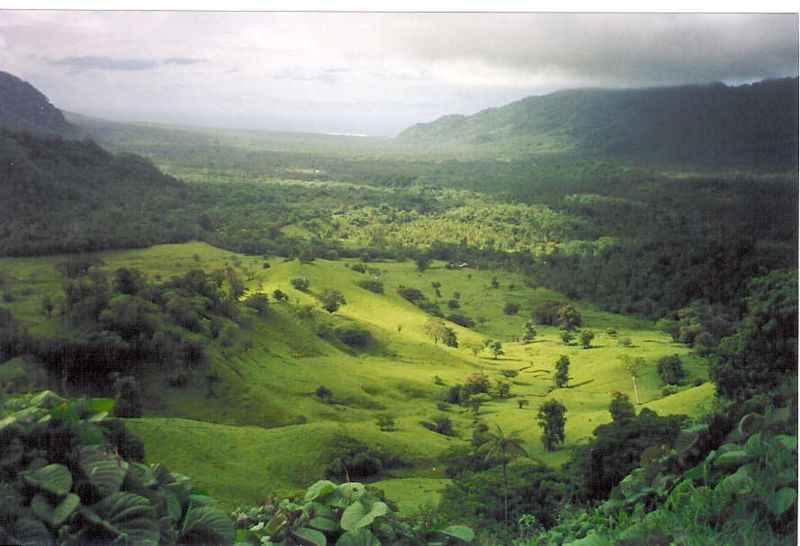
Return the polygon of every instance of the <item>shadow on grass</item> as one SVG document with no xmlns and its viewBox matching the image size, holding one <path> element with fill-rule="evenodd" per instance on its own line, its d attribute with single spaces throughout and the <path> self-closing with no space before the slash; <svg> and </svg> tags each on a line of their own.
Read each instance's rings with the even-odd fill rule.
<svg viewBox="0 0 800 546">
<path fill-rule="evenodd" d="M 573 388 L 577 388 L 594 382 L 596 380 L 592 379 L 589 379 L 591 380 L 587 380 L 580 383 L 570 385 L 567 387 L 571 389 Z"/>
</svg>

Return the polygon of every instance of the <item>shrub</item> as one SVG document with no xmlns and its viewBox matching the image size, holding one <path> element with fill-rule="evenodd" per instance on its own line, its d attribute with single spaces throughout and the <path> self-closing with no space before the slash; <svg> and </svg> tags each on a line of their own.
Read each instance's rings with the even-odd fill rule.
<svg viewBox="0 0 800 546">
<path fill-rule="evenodd" d="M 309 283 L 308 279 L 304 277 L 295 277 L 290 280 L 290 284 L 296 289 L 301 291 L 305 291 L 308 289 Z"/>
<path fill-rule="evenodd" d="M 504 313 L 508 315 L 516 315 L 519 309 L 519 305 L 516 303 L 511 302 L 507 302 L 504 307 Z"/>
<path fill-rule="evenodd" d="M 332 443 L 333 454 L 324 472 L 325 477 L 329 479 L 361 479 L 373 476 L 380 473 L 385 469 L 397 467 L 405 464 L 399 458 L 383 451 L 372 448 L 353 438 L 339 435 L 333 438 Z"/>
<path fill-rule="evenodd" d="M 580 335 L 582 345 L 584 349 L 588 349 L 591 347 L 591 343 L 595 336 L 594 332 L 588 331 L 582 331 Z"/>
<path fill-rule="evenodd" d="M 563 304 L 557 301 L 545 301 L 534 305 L 532 309 L 532 316 L 537 324 L 554 326 L 558 324 L 559 310 Z"/>
<path fill-rule="evenodd" d="M 451 299 L 447 301 L 447 304 L 448 308 L 452 310 L 457 309 L 460 307 L 459 301 L 455 299 Z"/>
<path fill-rule="evenodd" d="M 620 338 L 618 341 L 618 345 L 624 347 L 628 347 L 632 346 L 632 342 L 630 338 L 624 337 L 626 338 Z"/>
<path fill-rule="evenodd" d="M 663 387 L 661 391 L 662 396 L 666 397 L 674 394 L 678 392 L 677 386 L 673 385 L 668 385 L 664 387 Z"/>
<path fill-rule="evenodd" d="M 353 324 L 349 324 L 335 328 L 335 335 L 340 341 L 349 346 L 355 348 L 362 348 L 367 346 L 371 339 L 371 335 L 369 331 L 363 328 Z"/>
<path fill-rule="evenodd" d="M 516 377 L 518 375 L 519 371 L 515 369 L 502 369 L 504 370 L 500 370 L 500 374 L 509 379 Z"/>
<path fill-rule="evenodd" d="M 401 285 L 397 289 L 397 293 L 402 297 L 408 301 L 412 303 L 416 303 L 426 299 L 423 293 L 418 289 Z"/>
<path fill-rule="evenodd" d="M 330 403 L 332 396 L 332 391 L 328 388 L 324 386 L 318 386 L 314 393 L 317 398 L 322 402 Z"/>
<path fill-rule="evenodd" d="M 367 269 L 366 265 L 362 263 L 355 263 L 357 264 L 353 264 L 350 268 L 352 270 L 363 274 L 366 273 Z"/>
<path fill-rule="evenodd" d="M 445 415 L 437 415 L 432 418 L 432 422 L 421 422 L 422 426 L 434 432 L 447 436 L 455 436 L 457 435 L 452 426 L 452 423 L 449 417 Z"/>
<path fill-rule="evenodd" d="M 417 304 L 418 307 L 425 312 L 435 317 L 444 318 L 444 315 L 441 311 L 436 303 L 432 302 L 422 301 Z"/>
<path fill-rule="evenodd" d="M 345 298 L 339 290 L 333 289 L 325 289 L 322 294 L 317 297 L 323 308 L 330 313 L 332 313 L 338 310 L 340 306 L 346 303 Z"/>
<path fill-rule="evenodd" d="M 666 385 L 676 385 L 681 383 L 686 378 L 687 374 L 682 365 L 679 355 L 673 353 L 673 355 L 662 357 L 657 362 L 657 371 L 662 381 Z"/>
<path fill-rule="evenodd" d="M 268 296 L 264 293 L 257 292 L 251 294 L 246 297 L 244 301 L 244 305 L 250 308 L 255 310 L 257 313 L 262 314 L 268 309 Z"/>
<path fill-rule="evenodd" d="M 480 374 L 475 374 L 468 377 L 463 385 L 461 399 L 463 400 L 474 394 L 483 393 L 488 393 L 490 384 L 487 376 Z"/>
<path fill-rule="evenodd" d="M 466 328 L 471 328 L 475 326 L 475 321 L 468 317 L 464 315 L 458 314 L 451 314 L 446 316 L 447 320 L 454 323 Z"/>
<path fill-rule="evenodd" d="M 379 427 L 381 431 L 393 431 L 395 423 L 393 415 L 384 413 L 386 414 L 381 414 L 376 418 L 376 422 Z"/>
<path fill-rule="evenodd" d="M 379 294 L 384 292 L 384 286 L 382 282 L 377 280 L 370 279 L 366 279 L 361 281 L 357 283 L 360 287 L 370 291 L 374 293 L 379 293 Z"/>
<path fill-rule="evenodd" d="M 277 289 L 273 291 L 273 298 L 277 301 L 284 301 L 288 299 L 288 297 L 281 290 Z"/>
</svg>

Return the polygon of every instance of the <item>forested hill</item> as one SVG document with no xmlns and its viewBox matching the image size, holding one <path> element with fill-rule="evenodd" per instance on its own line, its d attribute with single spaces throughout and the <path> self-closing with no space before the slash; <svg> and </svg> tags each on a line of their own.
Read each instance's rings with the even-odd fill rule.
<svg viewBox="0 0 800 546">
<path fill-rule="evenodd" d="M 402 132 L 396 140 L 405 144 L 471 146 L 502 149 L 513 148 L 533 154 L 556 152 L 595 157 L 645 161 L 652 164 L 663 163 L 716 167 L 776 169 L 796 168 L 798 161 L 798 78 L 786 78 L 730 88 L 720 83 L 709 85 L 627 90 L 582 89 L 556 92 L 545 96 L 530 97 L 499 108 L 488 109 L 471 116 L 446 116 L 432 123 L 418 124 Z"/>
<path fill-rule="evenodd" d="M 22 130 L 37 133 L 55 133 L 65 135 L 73 135 L 75 131 L 74 127 L 67 122 L 62 112 L 53 106 L 47 98 L 33 86 L 11 74 L 0 71 L 0 125 L 13 129 Z"/>
<path fill-rule="evenodd" d="M 0 215 L 0 252 L 4 255 L 38 255 L 59 252 L 72 252 L 144 246 L 158 242 L 182 242 L 194 236 L 190 223 L 170 216 L 186 200 L 186 191 L 183 184 L 159 171 L 143 158 L 129 154 L 112 155 L 90 140 L 80 141 L 68 140 L 56 135 L 37 135 L 0 127 Z"/>
</svg>

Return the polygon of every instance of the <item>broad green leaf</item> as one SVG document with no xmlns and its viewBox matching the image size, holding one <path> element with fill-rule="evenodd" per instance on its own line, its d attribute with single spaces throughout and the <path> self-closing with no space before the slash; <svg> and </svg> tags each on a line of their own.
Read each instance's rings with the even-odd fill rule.
<svg viewBox="0 0 800 546">
<path fill-rule="evenodd" d="M 784 487 L 777 491 L 772 500 L 770 508 L 773 513 L 777 518 L 781 516 L 797 501 L 797 492 L 794 488 L 788 487 Z"/>
<path fill-rule="evenodd" d="M 104 527 L 109 530 L 115 529 L 119 537 L 130 544 L 157 545 L 160 537 L 160 525 L 156 517 L 155 510 L 144 497 L 128 492 L 116 492 L 92 506 L 98 517 L 102 518 Z M 86 512 L 82 512 L 86 517 Z"/>
<path fill-rule="evenodd" d="M 744 445 L 744 450 L 748 453 L 756 457 L 761 450 L 762 438 L 761 432 L 757 432 L 748 438 Z"/>
<path fill-rule="evenodd" d="M 29 407 L 37 407 L 47 409 L 52 409 L 67 401 L 52 391 L 46 390 L 31 398 L 29 403 Z"/>
<path fill-rule="evenodd" d="M 798 437 L 780 434 L 774 437 L 773 442 L 778 445 L 790 451 L 796 450 L 798 445 Z"/>
<path fill-rule="evenodd" d="M 308 542 L 316 546 L 327 546 L 327 539 L 324 534 L 320 531 L 304 527 L 292 531 L 292 534 L 296 537 Z"/>
<path fill-rule="evenodd" d="M 179 542 L 190 544 L 232 544 L 234 539 L 234 527 L 230 516 L 215 508 L 206 506 L 190 509 L 186 515 L 183 529 L 179 537 Z"/>
<path fill-rule="evenodd" d="M 61 496 L 69 492 L 72 486 L 72 476 L 69 470 L 66 466 L 59 464 L 51 464 L 30 473 L 26 472 L 22 473 L 24 479 L 28 484 L 58 496 Z"/>
<path fill-rule="evenodd" d="M 36 515 L 53 527 L 57 527 L 73 513 L 80 504 L 80 499 L 77 494 L 71 493 L 66 495 L 62 501 L 53 507 L 50 502 L 44 494 L 40 493 L 35 495 L 31 501 L 31 508 Z"/>
<path fill-rule="evenodd" d="M 357 499 L 361 498 L 365 491 L 365 486 L 358 482 L 352 482 L 348 483 L 344 483 L 339 485 L 337 489 L 351 502 Z"/>
<path fill-rule="evenodd" d="M 123 461 L 117 461 L 110 458 L 102 451 L 92 446 L 88 446 L 81 449 L 80 458 L 80 466 L 86 475 L 92 486 L 104 497 L 117 493 L 120 489 L 127 472 L 127 464 Z"/>
<path fill-rule="evenodd" d="M 340 523 L 341 527 L 347 531 L 353 531 L 369 525 L 377 517 L 384 515 L 388 512 L 388 506 L 384 503 L 380 501 L 369 503 L 359 500 L 346 508 L 341 517 Z"/>
<path fill-rule="evenodd" d="M 310 519 L 307 525 L 313 528 L 323 531 L 335 531 L 339 529 L 339 524 L 331 519 L 324 517 L 318 516 Z"/>
<path fill-rule="evenodd" d="M 304 502 L 308 502 L 326 495 L 337 488 L 336 484 L 327 480 L 320 480 L 309 487 L 304 497 Z"/>
<path fill-rule="evenodd" d="M 336 543 L 336 546 L 380 546 L 381 543 L 378 540 L 369 529 L 362 528 L 355 531 L 348 531 L 341 536 Z"/>
<path fill-rule="evenodd" d="M 449 536 L 451 536 L 461 540 L 465 542 L 471 542 L 474 538 L 474 531 L 470 528 L 466 526 L 460 525 L 451 525 L 440 531 L 440 532 Z"/>
<path fill-rule="evenodd" d="M 9 530 L 10 535 L 21 545 L 38 545 L 51 543 L 52 539 L 48 530 L 40 521 L 29 517 L 23 517 L 16 520 Z"/>
<path fill-rule="evenodd" d="M 732 451 L 719 455 L 714 462 L 714 467 L 724 470 L 737 468 L 751 461 L 752 457 L 747 452 L 739 450 L 740 451 Z"/>
<path fill-rule="evenodd" d="M 104 412 L 107 413 L 111 412 L 115 403 L 115 398 L 92 398 L 85 400 L 84 405 L 85 409 L 93 412 L 102 413 Z"/>
<path fill-rule="evenodd" d="M 716 487 L 715 490 L 721 490 L 737 494 L 745 494 L 751 491 L 754 485 L 749 468 L 742 466 L 735 472 L 722 479 Z"/>
<path fill-rule="evenodd" d="M 612 541 L 609 540 L 600 536 L 593 530 L 588 533 L 584 538 L 580 539 L 570 542 L 570 546 L 606 546 L 612 544 Z"/>
<path fill-rule="evenodd" d="M 318 516 L 330 518 L 335 518 L 333 510 L 328 506 L 319 502 L 311 502 L 306 504 L 303 508 L 304 512 L 310 516 Z"/>
</svg>

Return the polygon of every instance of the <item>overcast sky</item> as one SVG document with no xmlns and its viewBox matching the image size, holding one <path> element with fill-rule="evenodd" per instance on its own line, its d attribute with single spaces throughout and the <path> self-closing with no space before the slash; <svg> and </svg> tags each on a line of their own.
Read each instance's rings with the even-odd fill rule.
<svg viewBox="0 0 800 546">
<path fill-rule="evenodd" d="M 61 109 L 111 119 L 278 130 L 349 133 L 392 136 L 407 126 L 452 113 L 467 114 L 558 89 L 580 87 L 638 87 L 722 81 L 731 85 L 798 74 L 798 14 L 659 14 L 315 13 L 0 11 L 0 68 L 33 84 Z"/>
</svg>

